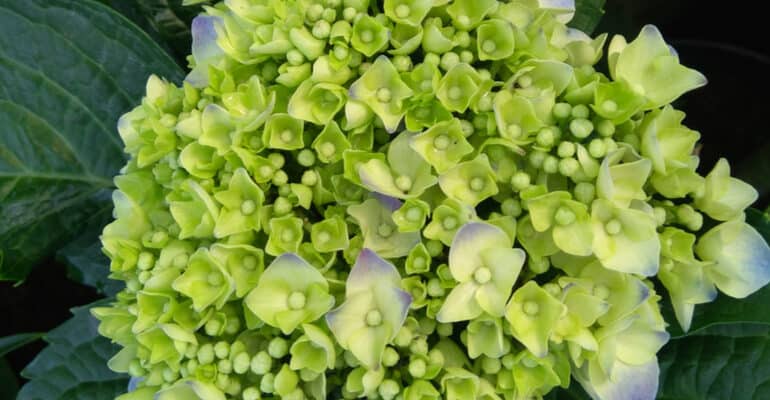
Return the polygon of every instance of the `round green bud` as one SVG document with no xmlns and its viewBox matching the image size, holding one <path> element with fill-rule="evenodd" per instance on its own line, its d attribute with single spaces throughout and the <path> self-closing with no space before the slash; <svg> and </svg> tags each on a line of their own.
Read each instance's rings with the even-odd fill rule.
<svg viewBox="0 0 770 400">
<path fill-rule="evenodd" d="M 452 323 L 438 323 L 437 326 L 436 330 L 440 337 L 446 337 L 451 336 L 453 331 L 453 327 Z"/>
<path fill-rule="evenodd" d="M 292 211 L 293 207 L 291 203 L 287 198 L 278 196 L 275 200 L 273 206 L 273 212 L 277 215 L 283 215 L 287 214 Z"/>
<path fill-rule="evenodd" d="M 591 183 L 585 182 L 581 182 L 576 185 L 574 189 L 574 197 L 579 201 L 585 204 L 590 204 L 594 200 L 595 196 L 595 186 Z"/>
<path fill-rule="evenodd" d="M 590 115 L 590 110 L 586 105 L 580 104 L 573 107 L 572 106 L 571 115 L 572 117 L 578 119 L 585 119 L 589 117 Z"/>
<path fill-rule="evenodd" d="M 316 3 L 309 6 L 306 10 L 305 14 L 305 18 L 310 22 L 315 22 L 320 19 L 323 12 L 324 8 L 321 4 Z"/>
<path fill-rule="evenodd" d="M 596 130 L 599 135 L 603 137 L 608 137 L 612 136 L 615 132 L 616 127 L 611 121 L 602 119 L 596 122 L 595 127 L 596 125 Z"/>
<path fill-rule="evenodd" d="M 408 365 L 408 371 L 411 376 L 418 379 L 423 377 L 425 375 L 427 368 L 425 361 L 421 358 L 412 358 Z"/>
<path fill-rule="evenodd" d="M 316 159 L 315 155 L 313 151 L 309 149 L 304 149 L 299 152 L 297 156 L 297 160 L 299 164 L 305 167 L 310 167 L 315 163 Z"/>
<path fill-rule="evenodd" d="M 260 382 L 260 390 L 261 392 L 270 394 L 274 392 L 274 387 L 275 375 L 271 373 L 265 373 Z"/>
<path fill-rule="evenodd" d="M 609 154 L 617 150 L 618 149 L 618 145 L 617 144 L 613 139 L 608 137 L 604 139 L 606 149 L 606 153 Z"/>
<path fill-rule="evenodd" d="M 405 347 L 409 346 L 413 338 L 413 333 L 408 327 L 404 326 L 399 330 L 393 342 L 399 347 Z"/>
<path fill-rule="evenodd" d="M 474 59 L 474 57 L 473 52 L 472 52 L 468 50 L 462 50 L 459 55 L 460 57 L 460 62 L 464 63 L 469 64 L 473 63 Z"/>
<path fill-rule="evenodd" d="M 413 339 L 409 346 L 410 351 L 414 354 L 427 355 L 429 347 L 427 342 L 426 337 L 422 336 Z"/>
<path fill-rule="evenodd" d="M 372 327 L 376 327 L 382 324 L 382 315 L 380 311 L 376 309 L 372 309 L 367 312 L 365 316 L 365 321 L 367 326 Z"/>
<path fill-rule="evenodd" d="M 443 245 L 440 241 L 436 240 L 429 240 L 429 241 L 425 243 L 427 249 L 429 254 L 433 257 L 437 257 L 442 254 L 443 250 Z"/>
<path fill-rule="evenodd" d="M 209 336 L 218 336 L 222 331 L 223 325 L 220 320 L 214 319 L 209 319 L 204 326 L 205 333 Z"/>
<path fill-rule="evenodd" d="M 217 369 L 220 373 L 227 374 L 231 373 L 232 371 L 232 362 L 228 359 L 221 359 L 217 364 Z"/>
<path fill-rule="evenodd" d="M 269 342 L 268 347 L 268 354 L 275 359 L 279 359 L 285 356 L 288 352 L 288 344 L 286 340 L 280 337 L 275 337 Z"/>
<path fill-rule="evenodd" d="M 482 371 L 487 374 L 496 374 L 502 369 L 502 364 L 500 360 L 496 358 L 487 357 L 485 356 L 482 360 L 481 365 Z"/>
<path fill-rule="evenodd" d="M 288 307 L 293 310 L 298 310 L 304 308 L 306 304 L 306 298 L 305 294 L 299 291 L 294 291 L 289 295 L 288 300 Z"/>
<path fill-rule="evenodd" d="M 511 184 L 514 190 L 520 191 L 525 189 L 530 186 L 531 180 L 530 175 L 523 171 L 515 172 L 511 178 Z"/>
<path fill-rule="evenodd" d="M 628 133 L 623 137 L 622 142 L 623 142 L 628 144 L 635 149 L 639 149 L 641 144 L 639 136 L 633 133 Z"/>
<path fill-rule="evenodd" d="M 449 70 L 460 62 L 460 57 L 457 53 L 453 52 L 447 52 L 442 55 L 440 62 L 440 67 L 446 71 Z"/>
<path fill-rule="evenodd" d="M 253 373 L 257 375 L 263 375 L 267 373 L 271 370 L 272 366 L 272 358 L 266 351 L 261 351 L 251 358 L 250 368 Z"/>
<path fill-rule="evenodd" d="M 612 219 L 606 223 L 604 227 L 607 234 L 612 235 L 616 235 L 622 232 L 622 224 L 616 219 Z"/>
<path fill-rule="evenodd" d="M 259 388 L 252 386 L 244 389 L 243 390 L 241 394 L 243 400 L 260 400 L 261 398 L 261 394 L 259 390 Z"/>
<path fill-rule="evenodd" d="M 538 132 L 536 139 L 537 144 L 545 148 L 551 148 L 555 143 L 557 139 L 557 135 L 551 127 L 545 127 Z"/>
<path fill-rule="evenodd" d="M 400 72 L 407 72 L 411 70 L 413 66 L 412 61 L 410 57 L 405 55 L 397 55 L 392 58 L 392 62 L 396 69 Z"/>
<path fill-rule="evenodd" d="M 500 207 L 501 211 L 504 215 L 509 216 L 517 217 L 521 215 L 522 211 L 521 205 L 518 199 L 512 198 L 507 198 L 502 202 Z"/>
<path fill-rule="evenodd" d="M 558 225 L 565 226 L 570 225 L 575 222 L 576 216 L 574 212 L 568 208 L 564 207 L 559 207 L 556 212 L 554 216 L 554 220 Z"/>
<path fill-rule="evenodd" d="M 242 374 L 246 373 L 249 369 L 251 360 L 248 354 L 244 351 L 237 354 L 233 359 L 232 364 L 232 368 L 234 372 L 238 374 Z"/>
<path fill-rule="evenodd" d="M 401 389 L 397 381 L 390 379 L 386 379 L 381 382 L 378 388 L 378 392 L 381 397 L 385 400 L 391 400 L 395 398 L 399 393 Z"/>
<path fill-rule="evenodd" d="M 137 263 L 137 267 L 141 270 L 148 270 L 153 267 L 155 262 L 155 258 L 153 254 L 146 251 L 144 251 L 139 254 Z"/>
<path fill-rule="evenodd" d="M 437 66 L 441 63 L 441 58 L 438 54 L 434 53 L 427 53 L 424 55 L 423 62 L 426 63 L 431 64 Z"/>
<path fill-rule="evenodd" d="M 322 19 L 322 20 L 317 21 L 314 25 L 312 29 L 312 34 L 315 38 L 320 39 L 324 39 L 328 37 L 331 31 L 331 24 L 327 21 Z"/>
<path fill-rule="evenodd" d="M 335 22 L 337 17 L 337 13 L 335 9 L 333 8 L 327 8 L 323 11 L 322 15 L 322 19 L 330 23 L 331 23 Z"/>
<path fill-rule="evenodd" d="M 386 347 L 383 353 L 382 360 L 383 365 L 387 367 L 391 367 L 397 364 L 399 360 L 399 354 L 394 348 L 390 347 Z"/>
<path fill-rule="evenodd" d="M 468 31 L 461 30 L 454 33 L 453 41 L 457 44 L 457 46 L 464 49 L 471 45 L 471 37 Z"/>
<path fill-rule="evenodd" d="M 272 183 L 277 186 L 281 186 L 287 184 L 289 179 L 287 173 L 282 170 L 278 170 L 274 172 L 272 179 Z"/>
<path fill-rule="evenodd" d="M 531 317 L 536 317 L 539 313 L 539 304 L 533 301 L 525 301 L 522 305 L 522 309 L 523 313 Z"/>
<path fill-rule="evenodd" d="M 428 280 L 427 287 L 427 292 L 429 296 L 434 297 L 441 297 L 445 295 L 446 291 L 441 284 L 441 281 L 437 278 L 432 278 Z"/>
<path fill-rule="evenodd" d="M 202 365 L 211 364 L 215 358 L 215 354 L 213 345 L 209 343 L 204 343 L 206 344 L 201 345 L 197 353 L 197 358 L 198 362 Z"/>
<path fill-rule="evenodd" d="M 529 161 L 531 165 L 535 168 L 541 168 L 547 155 L 546 153 L 538 150 L 531 152 L 529 156 Z"/>
<path fill-rule="evenodd" d="M 543 163 L 542 168 L 546 173 L 552 174 L 557 172 L 558 171 L 558 167 L 559 159 L 551 155 L 547 155 Z"/>
<path fill-rule="evenodd" d="M 229 354 L 230 348 L 230 344 L 224 341 L 218 341 L 214 346 L 214 352 L 217 358 L 222 359 L 227 358 Z"/>
<path fill-rule="evenodd" d="M 398 189 L 404 192 L 405 192 L 409 191 L 412 187 L 412 183 L 413 184 L 412 180 L 409 176 L 403 175 L 399 175 L 395 180 L 395 184 Z"/>
<path fill-rule="evenodd" d="M 559 144 L 557 151 L 558 156 L 564 158 L 575 156 L 574 155 L 576 151 L 576 146 L 574 142 L 564 141 Z"/>
<path fill-rule="evenodd" d="M 475 129 L 473 125 L 470 121 L 465 120 L 461 120 L 460 123 L 461 128 L 463 136 L 467 138 L 471 136 L 475 131 Z M 486 98 L 488 97 L 483 97 Z"/>
<path fill-rule="evenodd" d="M 514 354 L 510 353 L 508 353 L 501 358 L 501 363 L 503 367 L 507 370 L 512 370 L 516 363 L 516 358 Z"/>
<path fill-rule="evenodd" d="M 552 112 L 555 118 L 560 120 L 567 119 L 571 114 L 572 110 L 572 106 L 568 103 L 558 103 L 554 105 Z"/>
<path fill-rule="evenodd" d="M 575 137 L 580 139 L 588 137 L 592 133 L 594 128 L 593 124 L 590 120 L 582 118 L 576 118 L 571 121 L 569 127 L 570 131 Z"/>
<path fill-rule="evenodd" d="M 593 157 L 598 159 L 604 157 L 606 154 L 606 146 L 604 140 L 597 138 L 592 140 L 589 144 L 588 148 L 589 154 Z"/>
<path fill-rule="evenodd" d="M 343 11 L 343 18 L 345 21 L 352 22 L 358 14 L 358 12 L 355 8 L 351 7 L 346 7 Z"/>
<path fill-rule="evenodd" d="M 530 270 L 531 271 L 536 274 L 541 274 L 546 272 L 550 267 L 550 262 L 548 257 L 540 257 L 530 256 L 527 261 L 527 265 Z"/>
<path fill-rule="evenodd" d="M 287 51 L 286 56 L 287 62 L 293 66 L 297 66 L 302 65 L 305 61 L 303 54 L 299 51 L 295 49 L 294 49 Z"/>
<path fill-rule="evenodd" d="M 574 175 L 580 168 L 580 164 L 578 162 L 575 158 L 569 157 L 571 158 L 564 158 L 560 160 L 558 165 L 559 173 L 565 176 L 570 177 Z"/>
<path fill-rule="evenodd" d="M 479 284 L 482 285 L 488 282 L 489 282 L 492 277 L 491 272 L 488 268 L 484 267 L 481 267 L 477 268 L 473 275 L 474 280 Z"/>
<path fill-rule="evenodd" d="M 312 170 L 305 170 L 301 178 L 301 183 L 306 186 L 310 187 L 315 186 L 318 182 L 318 176 L 316 172 Z"/>
</svg>

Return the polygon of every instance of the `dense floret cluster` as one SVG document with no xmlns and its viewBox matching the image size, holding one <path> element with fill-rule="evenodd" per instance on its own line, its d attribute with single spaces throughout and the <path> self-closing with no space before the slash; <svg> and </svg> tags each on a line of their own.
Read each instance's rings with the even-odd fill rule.
<svg viewBox="0 0 770 400">
<path fill-rule="evenodd" d="M 136 378 L 123 400 L 326 399 L 537 399 L 574 378 L 596 399 L 653 399 L 657 388 L 657 352 L 669 339 L 653 280 L 663 284 L 682 328 L 688 329 L 695 305 L 714 300 L 718 290 L 732 297 L 745 297 L 770 281 L 770 248 L 744 220 L 743 210 L 758 198 L 755 189 L 731 176 L 723 159 L 705 177 L 696 172 L 699 134 L 683 125 L 684 114 L 669 103 L 706 82 L 702 74 L 683 66 L 655 28 L 647 25 L 631 43 L 617 35 L 607 49 L 608 76 L 594 68 L 603 56 L 607 34 L 594 39 L 565 25 L 575 12 L 572 0 L 224 0 L 193 21 L 192 71 L 181 88 L 152 76 L 143 103 L 120 119 L 119 131 L 131 160 L 115 181 L 115 219 L 101 236 L 114 278 L 127 282 L 114 305 L 92 309 L 101 322 L 100 333 L 123 346 L 109 366 Z"/>
</svg>

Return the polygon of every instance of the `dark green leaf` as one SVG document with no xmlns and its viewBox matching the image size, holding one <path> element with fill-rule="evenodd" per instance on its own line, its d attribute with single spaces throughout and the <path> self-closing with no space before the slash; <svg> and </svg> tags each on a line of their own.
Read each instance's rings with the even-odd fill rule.
<svg viewBox="0 0 770 400">
<path fill-rule="evenodd" d="M 770 336 L 764 335 L 751 337 L 693 336 L 670 342 L 659 354 L 661 373 L 658 400 L 758 400 L 770 398 Z"/>
<path fill-rule="evenodd" d="M 112 399 L 126 390 L 128 378 L 113 372 L 107 368 L 107 362 L 119 349 L 107 339 L 99 335 L 97 331 L 98 322 L 88 311 L 96 303 L 74 309 L 72 318 L 50 332 L 43 338 L 50 344 L 23 370 L 22 375 L 31 381 L 22 387 L 18 400 L 99 400 Z"/>
<path fill-rule="evenodd" d="M 186 56 L 190 53 L 191 40 L 190 25 L 192 20 L 201 10 L 200 6 L 183 6 L 183 0 L 98 0 L 112 7 L 134 22 L 165 47 L 171 51 L 180 65 L 187 66 Z"/>
<path fill-rule="evenodd" d="M 0 338 L 0 358 L 14 350 L 34 341 L 42 337 L 44 335 L 41 333 L 22 333 Z"/>
<path fill-rule="evenodd" d="M 18 381 L 12 368 L 4 358 L 0 357 L 0 400 L 15 400 L 18 392 Z"/>
<path fill-rule="evenodd" d="M 766 241 L 770 241 L 770 215 L 767 211 L 765 212 L 752 208 L 746 209 L 746 221 L 756 229 L 763 237 Z"/>
<path fill-rule="evenodd" d="M 603 8 L 606 0 L 575 0 L 576 10 L 575 16 L 569 24 L 572 27 L 580 30 L 588 34 L 591 34 L 599 23 L 605 13 Z"/>
<path fill-rule="evenodd" d="M 99 237 L 104 227 L 112 218 L 112 207 L 109 203 L 104 209 L 90 217 L 86 229 L 74 240 L 59 250 L 56 254 L 68 265 L 68 277 L 75 281 L 95 288 L 100 292 L 110 296 L 115 294 L 125 286 L 121 281 L 109 279 L 109 259 L 104 255 Z"/>
<path fill-rule="evenodd" d="M 148 75 L 155 73 L 179 83 L 183 74 L 174 61 L 141 30 L 107 7 L 89 0 L 34 0 L 18 1 L 0 0 L 0 222 L 0 280 L 23 280 L 32 266 L 82 229 L 85 218 L 109 204 L 108 190 L 112 185 L 112 178 L 125 161 L 115 127 L 118 117 L 140 101 Z"/>
</svg>

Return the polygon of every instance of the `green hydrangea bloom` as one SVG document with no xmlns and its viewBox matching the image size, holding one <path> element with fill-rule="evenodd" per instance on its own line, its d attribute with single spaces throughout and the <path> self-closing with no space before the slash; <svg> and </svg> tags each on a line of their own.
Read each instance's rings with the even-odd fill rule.
<svg viewBox="0 0 770 400">
<path fill-rule="evenodd" d="M 608 36 L 591 37 L 566 25 L 576 12 L 573 0 L 226 0 L 207 7 L 192 23 L 191 70 L 181 87 L 155 76 L 149 78 L 145 100 L 117 122 L 129 161 L 116 179 L 114 220 L 103 230 L 102 241 L 112 277 L 126 283 L 112 305 L 93 308 L 101 333 L 123 347 L 109 362 L 110 369 L 133 376 L 131 390 L 121 400 L 182 399 L 218 400 L 380 398 L 385 400 L 541 398 L 576 379 L 593 399 L 654 399 L 658 382 L 657 352 L 669 339 L 660 310 L 662 298 L 672 303 L 677 322 L 687 331 L 697 305 L 711 301 L 720 293 L 742 299 L 770 282 L 770 248 L 745 221 L 744 210 L 757 199 L 757 191 L 731 175 L 728 161 L 721 160 L 702 177 L 696 150 L 700 134 L 685 125 L 685 115 L 669 103 L 706 82 L 703 75 L 683 65 L 655 27 L 646 26 L 632 42 L 615 35 L 606 49 L 609 76 L 599 66 Z M 653 278 L 666 290 L 655 293 Z"/>
</svg>

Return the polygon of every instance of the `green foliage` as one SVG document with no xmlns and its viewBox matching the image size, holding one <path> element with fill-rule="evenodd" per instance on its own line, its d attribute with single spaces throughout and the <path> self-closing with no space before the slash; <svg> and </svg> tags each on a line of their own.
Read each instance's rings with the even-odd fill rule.
<svg viewBox="0 0 770 400">
<path fill-rule="evenodd" d="M 44 335 L 40 333 L 22 333 L 0 338 L 0 358 L 16 349 L 21 347 L 29 343 L 33 342 Z"/>
<path fill-rule="evenodd" d="M 113 372 L 107 367 L 107 361 L 116 351 L 116 346 L 98 334 L 96 319 L 89 314 L 89 309 L 92 305 L 72 309 L 73 317 L 47 334 L 43 339 L 50 344 L 22 371 L 22 376 L 30 380 L 19 393 L 18 400 L 49 400 L 54 399 L 65 400 L 98 400 L 111 399 L 125 391 L 127 384 L 127 377 Z"/>
<path fill-rule="evenodd" d="M 148 36 L 111 9 L 90 1 L 35 0 L 22 2 L 3 2 L 0 6 L 0 123 L 4 130 L 0 138 L 0 241 L 0 280 L 23 280 L 34 265 L 81 230 L 86 217 L 110 206 L 105 189 L 112 187 L 111 179 L 123 163 L 122 147 L 114 128 L 120 113 L 139 101 L 144 90 L 143 82 L 149 73 L 156 72 L 177 81 L 181 78 L 181 70 Z"/>
<path fill-rule="evenodd" d="M 607 0 L 575 0 L 576 13 L 569 25 L 585 32 L 590 35 L 595 29 L 604 15 L 604 6 Z"/>
</svg>

